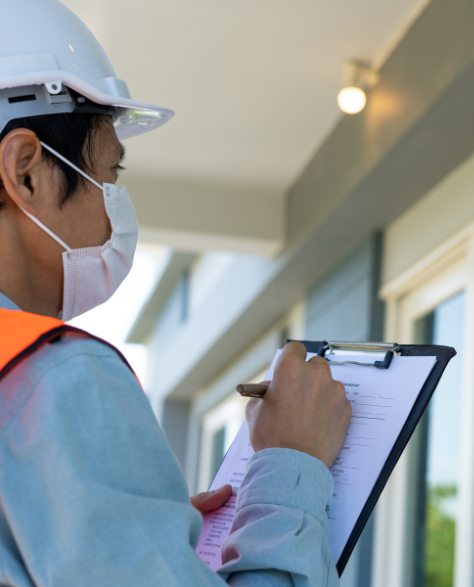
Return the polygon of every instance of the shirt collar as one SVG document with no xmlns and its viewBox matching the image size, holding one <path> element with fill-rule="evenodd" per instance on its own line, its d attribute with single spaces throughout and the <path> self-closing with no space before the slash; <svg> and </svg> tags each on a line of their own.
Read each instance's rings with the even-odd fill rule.
<svg viewBox="0 0 474 587">
<path fill-rule="evenodd" d="M 21 311 L 21 309 L 8 298 L 0 292 L 0 307 L 1 309 L 14 310 Z"/>
</svg>

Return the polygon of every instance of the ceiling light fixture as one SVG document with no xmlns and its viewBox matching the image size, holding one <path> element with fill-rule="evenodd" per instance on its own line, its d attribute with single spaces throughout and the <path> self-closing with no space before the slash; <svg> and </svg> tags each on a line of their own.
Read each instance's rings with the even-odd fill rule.
<svg viewBox="0 0 474 587">
<path fill-rule="evenodd" d="M 364 89 L 373 87 L 379 81 L 379 76 L 368 64 L 355 60 L 348 60 L 344 66 L 343 75 L 345 86 L 339 93 L 337 99 L 340 109 L 347 114 L 355 114 L 363 110 L 367 102 L 367 98 Z"/>
</svg>

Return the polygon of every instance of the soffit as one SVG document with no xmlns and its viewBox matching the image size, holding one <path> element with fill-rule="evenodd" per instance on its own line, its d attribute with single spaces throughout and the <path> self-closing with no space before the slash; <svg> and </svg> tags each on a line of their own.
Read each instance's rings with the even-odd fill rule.
<svg viewBox="0 0 474 587">
<path fill-rule="evenodd" d="M 173 121 L 158 131 L 128 141 L 127 173 L 174 178 L 223 182 L 270 188 L 279 194 L 294 182 L 318 146 L 341 116 L 334 101 L 341 86 L 341 72 L 345 58 L 356 57 L 372 62 L 382 60 L 427 0 L 398 0 L 394 2 L 375 0 L 242 0 L 235 2 L 216 0 L 134 0 L 64 0 L 65 4 L 86 22 L 106 50 L 119 76 L 127 82 L 134 98 L 176 109 L 177 114 Z"/>
</svg>

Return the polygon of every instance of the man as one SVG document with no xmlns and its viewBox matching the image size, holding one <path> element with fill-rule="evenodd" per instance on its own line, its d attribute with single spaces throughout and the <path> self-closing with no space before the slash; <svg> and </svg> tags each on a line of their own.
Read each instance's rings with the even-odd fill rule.
<svg viewBox="0 0 474 587">
<path fill-rule="evenodd" d="M 103 51 L 83 24 L 57 0 L 0 0 L 0 295 L 0 585 L 13 587 L 146 586 L 277 586 L 333 587 L 339 583 L 328 545 L 327 513 L 332 493 L 331 467 L 342 445 L 351 412 L 342 384 L 333 381 L 327 362 L 318 358 L 306 363 L 304 346 L 294 342 L 286 347 L 264 400 L 251 400 L 247 412 L 252 444 L 256 452 L 240 489 L 235 521 L 222 553 L 223 567 L 216 575 L 194 553 L 202 526 L 202 517 L 191 504 L 183 475 L 130 368 L 116 350 L 88 335 L 67 326 L 64 322 L 109 299 L 131 268 L 138 235 L 137 221 L 126 189 L 115 187 L 124 151 L 119 140 L 155 128 L 173 116 L 169 110 L 131 101 L 124 83 L 117 79 Z M 202 512 L 217 508 L 228 499 L 230 488 L 225 486 L 220 492 L 193 497 L 193 504 Z"/>
</svg>

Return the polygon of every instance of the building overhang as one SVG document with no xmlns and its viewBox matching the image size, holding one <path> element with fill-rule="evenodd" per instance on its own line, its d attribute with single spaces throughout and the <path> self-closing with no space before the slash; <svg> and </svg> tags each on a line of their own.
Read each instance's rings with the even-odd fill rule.
<svg viewBox="0 0 474 587">
<path fill-rule="evenodd" d="M 433 0 L 398 45 L 380 72 L 380 83 L 369 92 L 367 108 L 358 115 L 343 117 L 316 153 L 287 196 L 287 246 L 276 259 L 238 258 L 205 306 L 182 327 L 159 360 L 162 365 L 161 393 L 183 400 L 206 384 L 268 329 L 304 295 L 307 288 L 324 275 L 359 242 L 373 231 L 382 230 L 474 152 L 474 4 L 458 0 Z M 238 297 L 229 294 L 242 284 L 244 276 L 246 285 Z M 183 358 L 183 345 L 190 349 Z"/>
<path fill-rule="evenodd" d="M 141 344 L 148 340 L 152 332 L 157 317 L 160 313 L 179 279 L 182 275 L 191 265 L 196 258 L 195 254 L 176 251 L 169 249 L 163 253 L 157 274 L 156 285 L 151 295 L 141 310 L 125 342 Z"/>
</svg>

